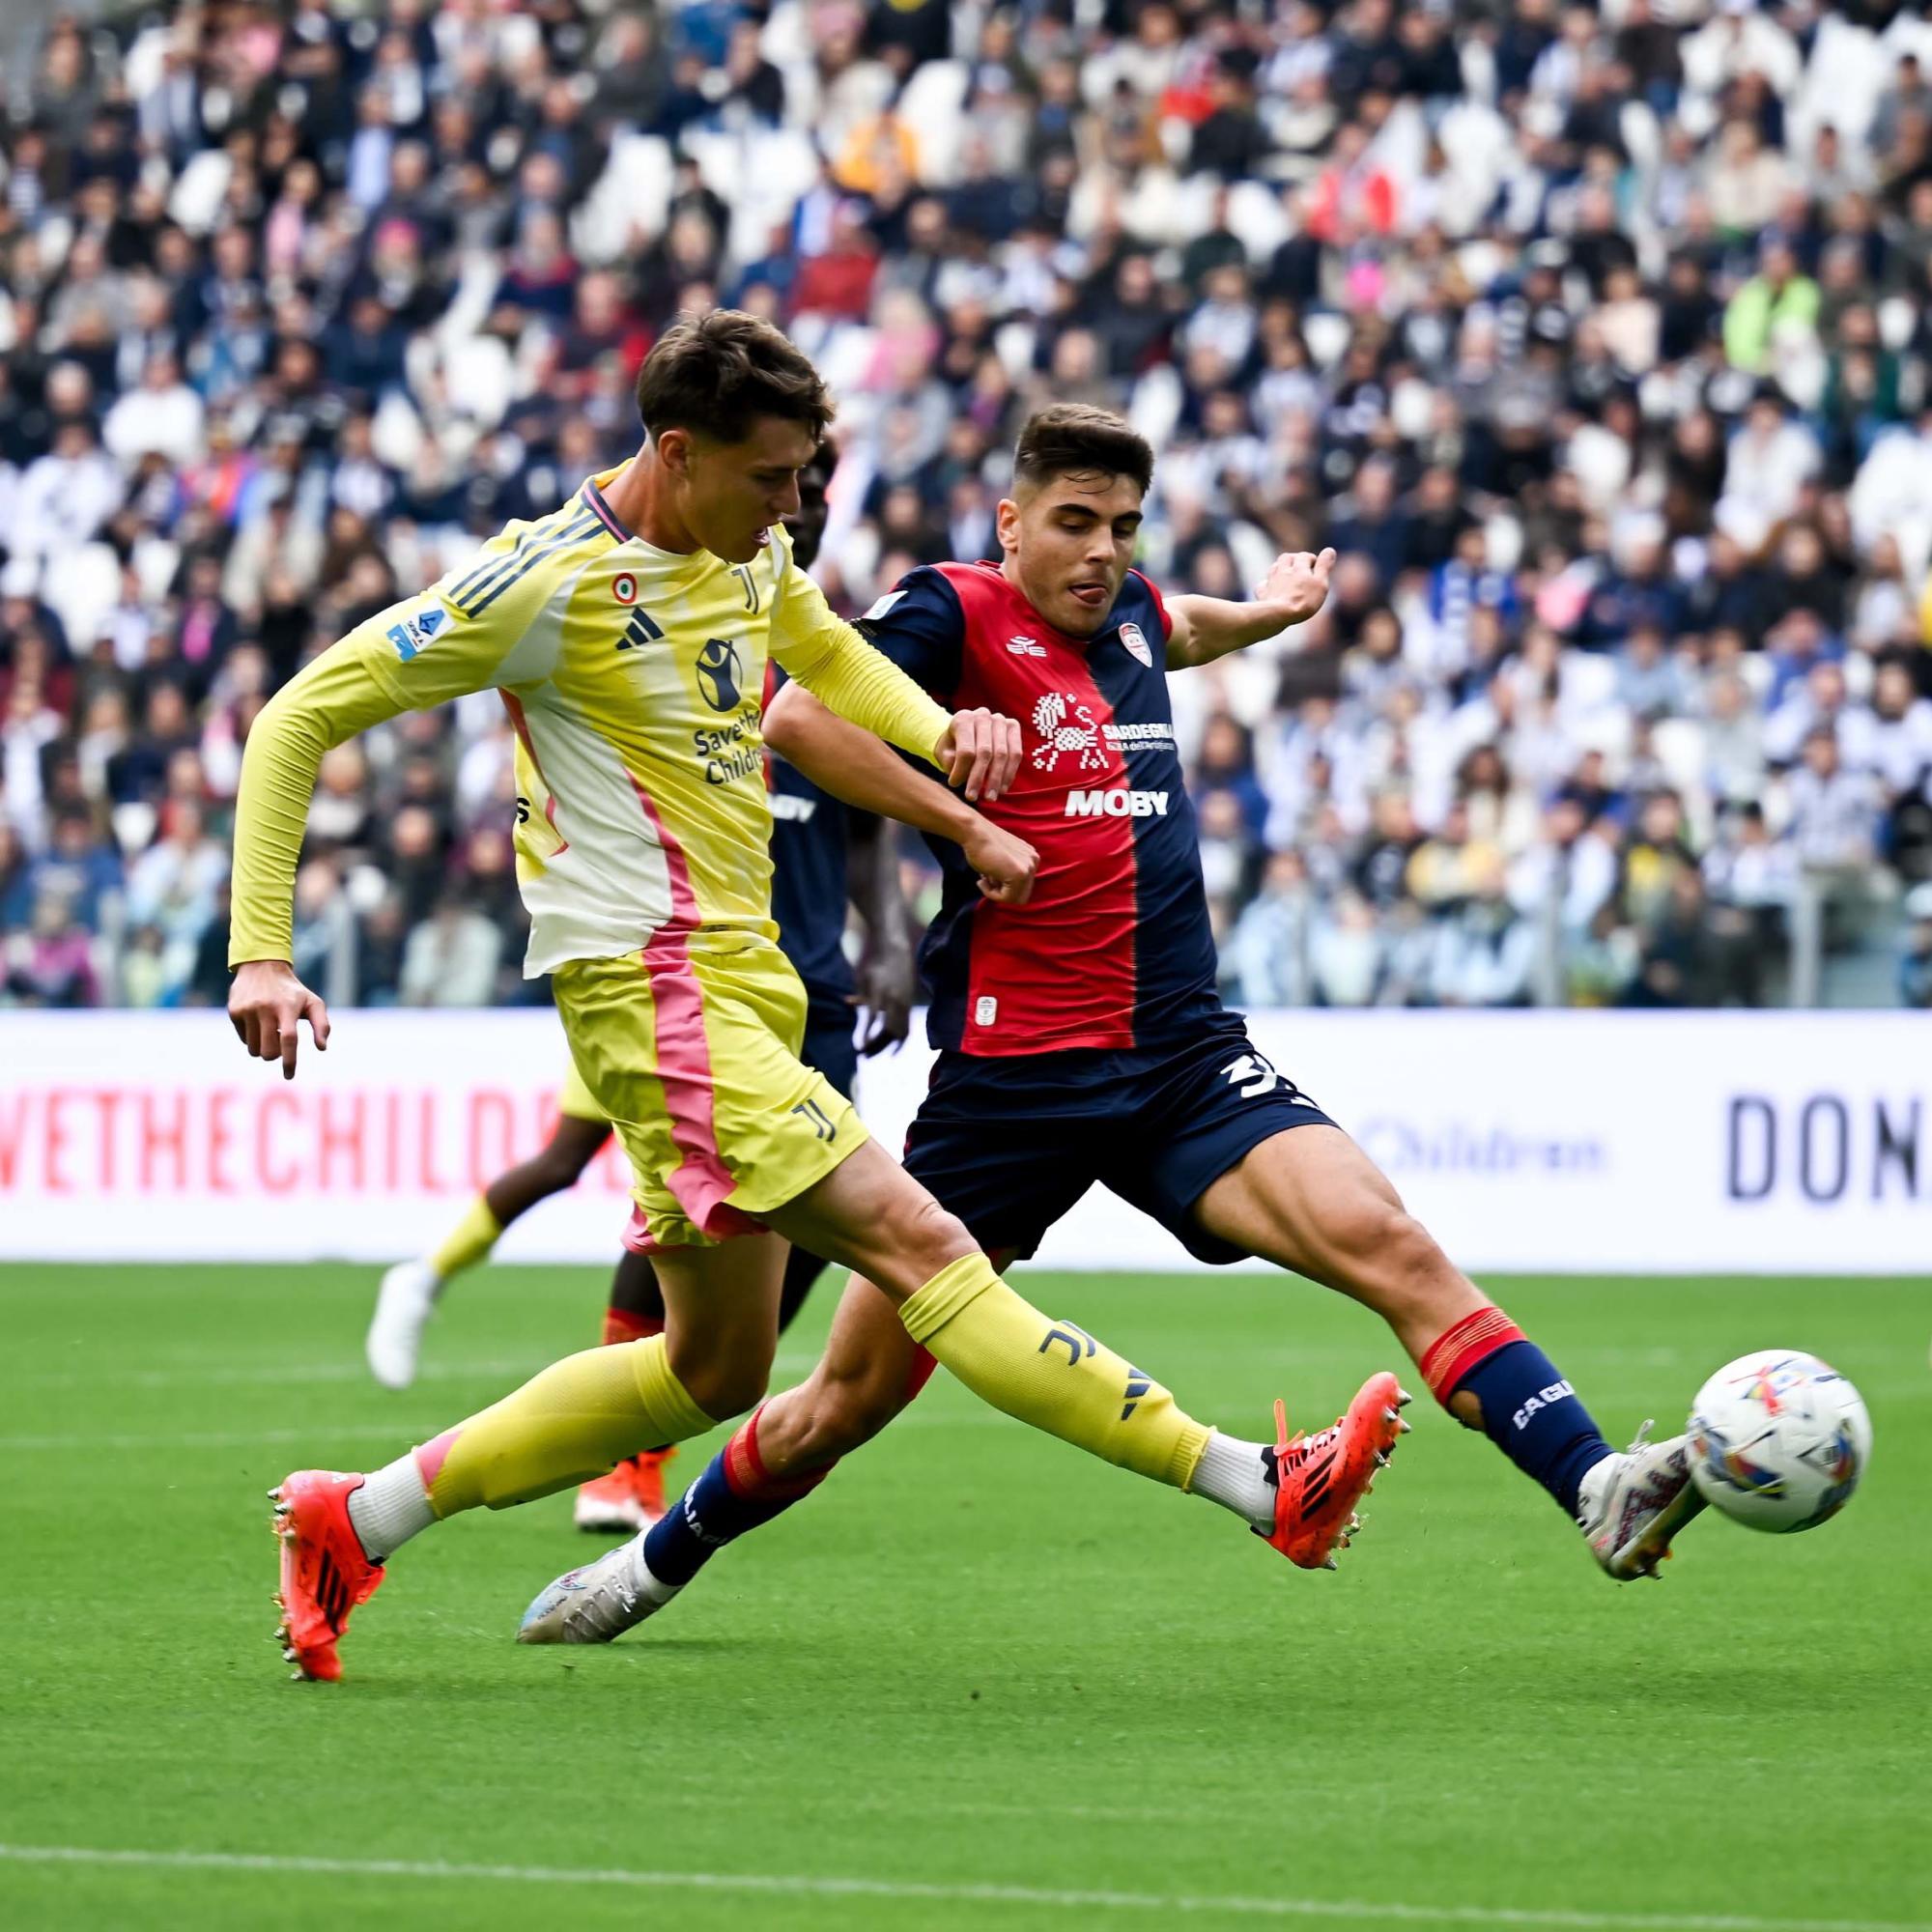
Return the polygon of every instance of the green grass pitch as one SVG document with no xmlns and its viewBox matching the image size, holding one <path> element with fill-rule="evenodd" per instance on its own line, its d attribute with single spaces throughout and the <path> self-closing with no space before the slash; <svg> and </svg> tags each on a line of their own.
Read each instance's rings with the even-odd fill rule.
<svg viewBox="0 0 1932 1932">
<path fill-rule="evenodd" d="M 610 1650 L 520 1650 L 510 1634 L 533 1589 L 593 1547 L 570 1529 L 565 1498 L 453 1523 L 406 1550 L 350 1635 L 341 1687 L 292 1684 L 274 1647 L 267 1488 L 292 1465 L 365 1466 L 460 1416 L 594 1332 L 602 1280 L 595 1270 L 491 1268 L 452 1289 L 412 1392 L 386 1396 L 361 1375 L 371 1269 L 9 1266 L 0 1282 L 0 1925 L 105 1927 L 582 1926 L 924 1928 L 1441 1925 L 1857 1932 L 1932 1919 L 1932 1282 L 1505 1281 L 1493 1285 L 1621 1440 L 1647 1413 L 1671 1426 L 1712 1366 L 1758 1345 L 1815 1349 L 1861 1385 L 1876 1422 L 1874 1463 L 1850 1510 L 1815 1535 L 1774 1540 L 1705 1516 L 1685 1537 L 1662 1585 L 1610 1586 L 1550 1504 L 1428 1403 L 1368 1507 L 1368 1531 L 1334 1576 L 1296 1573 L 1214 1509 L 1134 1481 L 986 1412 L 943 1377 L 901 1424 L 784 1521 L 724 1556 L 669 1612 Z M 1195 1413 L 1262 1435 L 1276 1392 L 1314 1426 L 1394 1350 L 1373 1319 L 1284 1278 L 1033 1277 L 1030 1292 L 1163 1377 Z M 780 1358 L 781 1383 L 809 1362 L 833 1302 L 823 1287 Z"/>
</svg>

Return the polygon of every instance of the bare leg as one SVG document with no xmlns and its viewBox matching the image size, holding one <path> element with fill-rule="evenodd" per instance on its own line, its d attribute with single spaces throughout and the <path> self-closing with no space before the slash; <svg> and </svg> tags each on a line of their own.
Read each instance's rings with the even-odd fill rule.
<svg viewBox="0 0 1932 1932">
<path fill-rule="evenodd" d="M 653 1332 L 663 1327 L 666 1317 L 665 1300 L 649 1257 L 626 1248 L 614 1267 L 609 1293 L 609 1309 L 638 1323 L 638 1333 Z"/>
<path fill-rule="evenodd" d="M 764 1465 L 772 1477 L 825 1468 L 881 1432 L 914 1398 L 930 1373 L 931 1359 L 908 1337 L 891 1302 L 868 1280 L 854 1274 L 839 1301 L 824 1354 L 807 1380 L 773 1397 L 759 1412 L 758 1443 Z M 993 1266 L 1003 1274 L 1012 1257 L 1009 1251 L 991 1256 Z"/>
<path fill-rule="evenodd" d="M 739 1237 L 717 1247 L 668 1249 L 656 1255 L 655 1268 L 666 1305 L 666 1341 L 670 1370 L 697 1406 L 720 1419 L 750 1409 L 764 1394 L 776 1347 L 778 1304 L 785 1244 L 773 1235 Z"/>
<path fill-rule="evenodd" d="M 1488 1297 L 1459 1270 L 1418 1222 L 1406 1211 L 1395 1187 L 1351 1139 L 1338 1128 L 1314 1124 L 1289 1129 L 1262 1143 L 1209 1186 L 1194 1209 L 1201 1227 L 1222 1239 L 1357 1300 L 1383 1317 L 1419 1368 L 1430 1346 L 1462 1320 L 1488 1305 Z M 1465 1390 L 1451 1397 L 1447 1406 L 1467 1427 L 1482 1428 L 1481 1405 Z"/>
<path fill-rule="evenodd" d="M 963 1224 L 946 1210 L 875 1142 L 869 1140 L 804 1194 L 762 1218 L 801 1248 L 846 1265 L 872 1282 L 895 1309 L 951 1264 L 978 1252 Z"/>
<path fill-rule="evenodd" d="M 648 1256 L 626 1249 L 613 1269 L 609 1301 L 610 1310 L 637 1324 L 637 1332 L 654 1332 L 665 1321 L 664 1299 Z M 778 1321 L 781 1334 L 789 1326 L 826 1264 L 823 1260 L 798 1249 L 790 1249 L 783 1272 Z"/>
<path fill-rule="evenodd" d="M 1386 1319 L 1438 1401 L 1464 1426 L 1485 1433 L 1517 1467 L 1547 1490 L 1570 1517 L 1578 1517 L 1584 1478 L 1613 1454 L 1574 1387 L 1546 1354 L 1454 1264 L 1404 1207 L 1393 1185 L 1339 1128 L 1311 1124 L 1284 1131 L 1264 1142 L 1208 1188 L 1195 1208 L 1200 1225 L 1219 1237 L 1356 1298 Z"/>
<path fill-rule="evenodd" d="M 547 1146 L 529 1159 L 502 1172 L 484 1188 L 484 1198 L 499 1225 L 506 1228 L 540 1201 L 573 1186 L 611 1136 L 610 1123 L 562 1115 Z"/>
</svg>

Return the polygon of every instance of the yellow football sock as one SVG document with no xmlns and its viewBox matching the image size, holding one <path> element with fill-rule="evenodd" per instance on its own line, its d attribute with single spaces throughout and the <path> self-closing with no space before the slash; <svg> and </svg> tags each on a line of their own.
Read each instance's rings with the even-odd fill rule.
<svg viewBox="0 0 1932 1932">
<path fill-rule="evenodd" d="M 415 1451 L 417 1466 L 438 1519 L 484 1504 L 495 1510 L 538 1497 L 608 1471 L 628 1455 L 706 1433 L 715 1421 L 696 1405 L 670 1369 L 664 1336 L 584 1350 L 551 1365 L 510 1395 Z"/>
<path fill-rule="evenodd" d="M 905 1301 L 899 1312 L 906 1331 L 974 1392 L 1005 1412 L 1125 1468 L 1179 1488 L 1187 1489 L 1211 1432 L 1179 1410 L 1169 1391 L 1070 1322 L 1053 1321 L 1039 1313 L 1003 1282 L 981 1253 L 952 1263 Z"/>
<path fill-rule="evenodd" d="M 440 1279 L 446 1280 L 487 1257 L 504 1231 L 490 1208 L 486 1196 L 479 1194 L 470 1205 L 458 1224 L 428 1260 Z"/>
</svg>

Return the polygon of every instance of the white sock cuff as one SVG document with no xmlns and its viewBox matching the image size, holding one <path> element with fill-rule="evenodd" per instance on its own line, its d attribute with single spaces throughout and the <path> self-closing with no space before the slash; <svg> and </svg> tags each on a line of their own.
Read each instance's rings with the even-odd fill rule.
<svg viewBox="0 0 1932 1932">
<path fill-rule="evenodd" d="M 630 1547 L 633 1586 L 640 1597 L 660 1605 L 668 1603 L 685 1586 L 664 1582 L 649 1568 L 644 1548 L 647 1531 L 639 1533 Z"/>
<path fill-rule="evenodd" d="M 1217 1431 L 1210 1433 L 1191 1483 L 1191 1490 L 1232 1511 L 1252 1524 L 1264 1528 L 1273 1527 L 1275 1489 L 1266 1479 L 1264 1444 L 1228 1436 Z"/>
<path fill-rule="evenodd" d="M 371 1562 L 384 1563 L 390 1553 L 437 1520 L 412 1452 L 409 1452 L 389 1464 L 366 1476 L 361 1486 L 350 1494 L 348 1507 L 351 1522 Z"/>
</svg>

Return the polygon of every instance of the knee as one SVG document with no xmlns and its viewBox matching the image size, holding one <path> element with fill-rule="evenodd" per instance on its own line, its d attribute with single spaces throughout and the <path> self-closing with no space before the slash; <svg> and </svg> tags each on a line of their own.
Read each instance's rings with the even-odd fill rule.
<svg viewBox="0 0 1932 1932">
<path fill-rule="evenodd" d="M 952 1263 L 978 1250 L 978 1245 L 963 1224 L 920 1188 L 909 1185 L 871 1219 L 851 1254 L 856 1268 L 897 1303 L 909 1297 Z"/>
<path fill-rule="evenodd" d="M 767 1391 L 771 1363 L 769 1351 L 756 1351 L 749 1356 L 711 1350 L 699 1354 L 669 1348 L 669 1367 L 696 1407 L 719 1422 L 745 1412 L 761 1401 Z"/>
<path fill-rule="evenodd" d="M 913 1277 L 909 1289 L 917 1289 L 956 1260 L 977 1251 L 978 1244 L 960 1220 L 924 1194 L 917 1204 L 907 1208 L 893 1235 L 894 1243 Z"/>
</svg>

